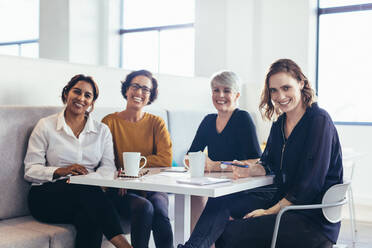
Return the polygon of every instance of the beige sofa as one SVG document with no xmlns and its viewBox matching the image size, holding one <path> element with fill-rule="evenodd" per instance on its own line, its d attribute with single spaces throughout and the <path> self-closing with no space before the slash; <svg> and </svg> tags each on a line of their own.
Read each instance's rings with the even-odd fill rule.
<svg viewBox="0 0 372 248">
<path fill-rule="evenodd" d="M 27 205 L 27 196 L 30 185 L 23 179 L 24 169 L 23 161 L 27 147 L 28 139 L 33 128 L 39 119 L 57 112 L 61 110 L 61 107 L 34 107 L 12 106 L 0 106 L 0 222 L 0 247 L 3 248 L 45 248 L 49 247 L 58 248 L 65 248 L 74 247 L 75 230 L 72 225 L 52 225 L 38 222 L 29 215 L 29 211 Z M 168 126 L 173 144 L 173 154 L 175 163 L 182 164 L 183 157 L 191 143 L 199 124 L 206 113 L 205 111 L 178 111 L 156 110 L 148 110 L 148 112 L 161 116 L 164 119 Z M 101 120 L 106 114 L 118 111 L 118 109 L 110 108 L 96 108 L 92 114 L 97 120 Z M 128 224 L 123 222 L 124 228 L 126 232 L 130 231 Z M 172 212 L 174 202 L 170 201 L 171 215 L 172 220 Z M 105 241 L 102 247 L 110 247 L 109 242 Z"/>
</svg>

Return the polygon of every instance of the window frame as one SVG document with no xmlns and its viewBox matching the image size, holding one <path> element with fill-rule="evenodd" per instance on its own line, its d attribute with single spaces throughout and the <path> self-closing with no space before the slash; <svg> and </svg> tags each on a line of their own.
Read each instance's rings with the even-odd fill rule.
<svg viewBox="0 0 372 248">
<path fill-rule="evenodd" d="M 25 44 L 35 43 L 39 43 L 39 39 L 31 39 L 29 40 L 21 40 L 5 42 L 0 42 L 0 46 L 2 47 L 3 46 L 7 46 L 18 45 L 18 55 L 16 56 L 22 56 L 22 45 Z"/>
<path fill-rule="evenodd" d="M 319 83 L 319 47 L 320 37 L 319 33 L 320 23 L 320 16 L 323 15 L 339 13 L 356 12 L 371 10 L 372 10 L 372 1 L 369 3 L 352 5 L 332 7 L 320 8 L 320 0 L 317 0 L 317 25 L 316 30 L 317 34 L 316 53 L 316 75 L 315 82 L 316 80 L 315 86 L 316 94 L 318 97 Z M 372 126 L 372 122 L 363 122 L 341 121 L 334 121 L 334 124 L 338 125 L 357 126 Z"/>
<path fill-rule="evenodd" d="M 158 36 L 160 37 L 160 33 L 161 31 L 179 29 L 194 28 L 194 22 L 188 23 L 184 23 L 171 25 L 153 26 L 149 26 L 145 27 L 128 29 L 124 29 L 123 21 L 124 9 L 124 1 L 126 0 L 121 0 L 120 3 L 120 28 L 119 33 L 120 37 L 119 42 L 120 42 L 119 47 L 120 51 L 119 56 L 119 68 L 123 68 L 122 60 L 123 52 L 123 38 L 125 34 L 130 33 L 139 33 L 152 31 L 156 31 L 158 32 Z M 155 73 L 160 73 L 159 69 L 160 67 L 159 65 L 158 71 L 154 72 Z M 160 58 L 160 53 L 158 59 L 159 62 Z M 159 39 L 159 43 L 160 45 L 160 41 Z"/>
</svg>

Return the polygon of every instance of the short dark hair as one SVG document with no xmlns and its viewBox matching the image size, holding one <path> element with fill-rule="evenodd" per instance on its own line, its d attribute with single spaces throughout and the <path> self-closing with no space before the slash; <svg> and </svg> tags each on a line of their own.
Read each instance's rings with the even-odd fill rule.
<svg viewBox="0 0 372 248">
<path fill-rule="evenodd" d="M 269 71 L 266 76 L 264 88 L 261 95 L 261 101 L 259 106 L 262 116 L 269 120 L 271 120 L 274 115 L 274 118 L 278 117 L 281 113 L 279 109 L 275 109 L 275 107 L 272 102 L 270 93 L 269 88 L 269 81 L 271 77 L 275 74 L 282 72 L 289 74 L 292 77 L 299 82 L 304 82 L 304 86 L 301 91 L 302 99 L 306 107 L 310 107 L 316 99 L 313 88 L 312 89 L 308 79 L 304 74 L 301 69 L 293 60 L 287 59 L 279 59 L 273 63 L 270 67 Z"/>
<path fill-rule="evenodd" d="M 150 71 L 144 70 L 138 70 L 132 72 L 127 75 L 125 80 L 120 83 L 122 83 L 121 88 L 121 92 L 124 98 L 127 99 L 126 93 L 131 84 L 132 81 L 135 77 L 140 76 L 144 76 L 150 79 L 152 83 L 152 88 L 150 92 L 150 98 L 148 104 L 149 105 L 157 99 L 158 93 L 158 83 L 156 79 L 155 79 Z"/>
<path fill-rule="evenodd" d="M 65 104 L 67 100 L 67 96 L 69 92 L 79 81 L 83 81 L 88 83 L 92 86 L 93 90 L 93 102 L 98 98 L 99 92 L 97 84 L 91 76 L 86 76 L 82 74 L 78 74 L 74 76 L 71 79 L 63 89 L 61 98 L 63 103 Z"/>
</svg>

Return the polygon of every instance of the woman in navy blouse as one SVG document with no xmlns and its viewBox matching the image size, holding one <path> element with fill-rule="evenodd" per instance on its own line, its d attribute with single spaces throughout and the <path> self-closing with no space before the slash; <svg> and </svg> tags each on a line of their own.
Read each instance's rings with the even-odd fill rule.
<svg viewBox="0 0 372 248">
<path fill-rule="evenodd" d="M 272 64 L 266 77 L 260 105 L 260 109 L 266 118 L 270 120 L 276 119 L 272 126 L 266 148 L 258 164 L 249 164 L 249 168 L 232 168 L 236 178 L 271 174 L 275 174 L 275 184 L 278 189 L 275 194 L 256 192 L 217 198 L 216 203 L 203 211 L 195 230 L 205 230 L 197 233 L 194 231 L 189 241 L 183 247 L 209 247 L 211 243 L 216 242 L 216 247 L 270 247 L 276 216 L 282 207 L 294 204 L 313 204 L 320 203 L 325 192 L 334 184 L 342 183 L 343 174 L 341 148 L 337 132 L 330 117 L 326 111 L 318 107 L 313 92 L 307 78 L 296 63 L 288 59 L 280 59 Z M 283 215 L 277 241 L 277 247 L 332 247 L 332 243 L 336 243 L 340 227 L 340 223 L 333 224 L 327 221 L 320 210 L 303 210 L 288 212 Z M 230 215 L 235 220 L 229 220 Z M 248 164 L 243 162 L 235 162 L 242 164 Z"/>
<path fill-rule="evenodd" d="M 256 206 L 249 206 L 243 219 L 229 222 L 217 243 L 217 247 L 241 247 L 243 243 L 247 247 L 268 247 L 271 241 L 276 215 L 282 207 L 291 205 L 314 204 L 320 203 L 325 192 L 334 184 L 342 183 L 343 173 L 341 147 L 336 129 L 328 113 L 319 107 L 314 101 L 314 95 L 308 80 L 296 63 L 288 59 L 281 59 L 272 64 L 267 75 L 260 105 L 261 111 L 268 120 L 278 117 L 272 126 L 265 151 L 261 158 L 261 164 L 248 169 L 234 169 L 235 176 L 243 177 L 257 174 L 260 169 L 263 174 L 274 174 L 278 192 L 270 199 L 254 200 Z M 336 243 L 341 223 L 330 223 L 324 217 L 321 210 L 305 210 L 288 212 L 283 216 L 279 233 L 277 247 L 332 247 L 332 243 Z"/>
</svg>

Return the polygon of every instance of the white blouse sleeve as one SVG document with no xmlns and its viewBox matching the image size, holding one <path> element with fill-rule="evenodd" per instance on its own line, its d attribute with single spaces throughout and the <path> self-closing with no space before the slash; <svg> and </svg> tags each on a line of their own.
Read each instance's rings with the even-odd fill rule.
<svg viewBox="0 0 372 248">
<path fill-rule="evenodd" d="M 59 167 L 51 166 L 46 166 L 46 153 L 48 146 L 47 128 L 45 124 L 44 120 L 40 120 L 35 127 L 31 135 L 29 140 L 27 152 L 24 160 L 25 166 L 25 172 L 24 176 L 25 180 L 35 183 L 42 183 L 50 181 L 53 181 L 53 177 L 54 171 Z"/>
<path fill-rule="evenodd" d="M 102 135 L 103 151 L 102 156 L 99 167 L 98 167 L 96 171 L 104 177 L 113 175 L 115 173 L 116 169 L 114 161 L 114 157 L 113 144 L 112 135 L 108 127 L 104 124 L 102 124 L 102 130 L 103 134 Z"/>
</svg>

